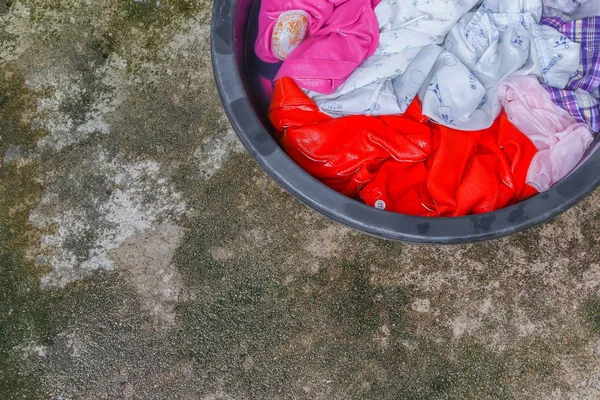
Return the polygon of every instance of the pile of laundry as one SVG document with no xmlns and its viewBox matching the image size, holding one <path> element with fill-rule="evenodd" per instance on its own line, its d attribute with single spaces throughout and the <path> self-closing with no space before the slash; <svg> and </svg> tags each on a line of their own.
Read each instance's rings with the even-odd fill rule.
<svg viewBox="0 0 600 400">
<path fill-rule="evenodd" d="M 488 212 L 514 204 L 547 189 L 570 173 L 581 160 L 600 128 L 600 0 L 262 0 L 255 53 L 265 63 L 280 63 L 279 71 L 269 87 L 272 97 L 268 115 L 283 148 L 296 163 L 331 188 L 380 209 L 418 216 L 458 216 Z"/>
</svg>

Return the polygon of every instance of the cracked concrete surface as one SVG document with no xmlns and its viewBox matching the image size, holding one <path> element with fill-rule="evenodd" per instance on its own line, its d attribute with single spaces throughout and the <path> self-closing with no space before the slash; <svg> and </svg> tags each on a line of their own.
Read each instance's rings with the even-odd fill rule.
<svg viewBox="0 0 600 400">
<path fill-rule="evenodd" d="M 448 247 L 435 247 L 390 243 L 365 236 L 327 220 L 290 197 L 264 174 L 239 144 L 222 111 L 212 77 L 209 49 L 210 2 L 202 0 L 163 0 L 156 2 L 121 0 L 0 0 L 0 399 L 518 399 L 600 399 L 600 195 L 598 191 L 556 220 L 521 234 L 486 243 Z"/>
</svg>

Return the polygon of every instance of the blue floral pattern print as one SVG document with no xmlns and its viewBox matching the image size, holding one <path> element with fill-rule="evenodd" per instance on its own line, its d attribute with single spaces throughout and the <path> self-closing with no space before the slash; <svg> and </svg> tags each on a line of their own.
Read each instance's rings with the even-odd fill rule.
<svg viewBox="0 0 600 400">
<path fill-rule="evenodd" d="M 511 41 L 511 45 L 512 43 L 513 47 L 517 48 L 523 52 L 529 51 L 528 50 L 528 40 L 527 40 L 521 35 L 515 33 L 515 34 L 512 40 Z"/>
<path fill-rule="evenodd" d="M 479 0 L 382 0 L 375 10 L 379 22 L 380 38 L 377 52 L 361 64 L 338 89 L 335 93 L 328 95 L 312 92 L 307 93 L 326 113 L 336 116 L 342 115 L 361 114 L 365 112 L 375 115 L 385 113 L 402 114 L 422 87 L 427 86 L 425 81 L 438 56 L 443 50 L 441 46 L 447 34 L 457 21 L 462 18 L 477 4 Z M 344 105 L 343 109 L 329 109 L 327 101 L 333 101 Z M 380 103 L 379 109 L 374 105 Z"/>
<path fill-rule="evenodd" d="M 434 76 L 428 87 L 428 91 L 431 91 L 435 95 L 437 99 L 439 104 L 437 107 L 438 114 L 442 120 L 445 125 L 454 125 L 454 119 L 452 115 L 452 108 L 445 105 L 443 99 L 441 91 L 438 82 L 438 77 Z"/>
<path fill-rule="evenodd" d="M 562 35 L 556 39 L 554 43 L 555 43 L 554 47 L 556 48 L 558 47 L 569 48 L 569 45 L 570 41 L 566 36 Z"/>
<path fill-rule="evenodd" d="M 426 87 L 419 92 L 423 105 L 422 113 L 438 123 L 466 130 L 476 130 L 489 128 L 498 115 L 497 87 L 504 78 L 514 74 L 535 75 L 550 85 L 564 86 L 579 66 L 579 44 L 571 41 L 555 29 L 539 24 L 542 0 L 484 0 L 477 11 L 463 16 L 460 23 L 453 27 L 447 35 L 445 49 L 435 64 Z"/>
<path fill-rule="evenodd" d="M 469 73 L 469 85 L 472 91 L 477 89 L 477 80 L 475 76 L 471 73 L 470 75 Z"/>
<path fill-rule="evenodd" d="M 335 93 L 327 95 L 312 92 L 308 93 L 323 111 L 333 116 L 362 114 L 375 115 L 404 113 L 417 94 L 422 101 L 424 114 L 437 123 L 468 130 L 484 129 L 490 126 L 499 111 L 495 101 L 497 88 L 503 78 L 514 74 L 535 75 L 550 85 L 562 87 L 579 67 L 579 45 L 551 27 L 539 25 L 543 0 L 403 0 L 382 0 L 375 10 L 380 26 L 380 41 L 376 53 L 364 61 Z M 478 3 L 480 7 L 474 12 L 470 12 Z"/>
</svg>

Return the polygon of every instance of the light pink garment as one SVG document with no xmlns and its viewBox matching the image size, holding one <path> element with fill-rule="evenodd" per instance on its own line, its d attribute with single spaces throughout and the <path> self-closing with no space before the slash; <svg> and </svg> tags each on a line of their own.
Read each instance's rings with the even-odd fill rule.
<svg viewBox="0 0 600 400">
<path fill-rule="evenodd" d="M 534 143 L 538 150 L 531 163 L 527 177 L 527 183 L 535 188 L 540 192 L 546 191 L 555 183 L 566 176 L 580 161 L 593 140 L 592 133 L 586 125 L 578 122 L 563 109 L 559 107 L 552 102 L 548 93 L 534 76 L 514 76 L 506 79 L 500 84 L 498 91 L 498 97 L 505 109 L 510 121 L 514 125 Z"/>
<path fill-rule="evenodd" d="M 259 36 L 255 44 L 255 52 L 260 59 L 266 62 L 275 63 L 281 60 L 273 53 L 272 38 L 279 17 L 282 13 L 298 10 L 304 13 L 308 21 L 305 39 L 287 55 L 275 79 L 290 77 L 301 87 L 324 94 L 331 94 L 364 60 L 375 52 L 379 39 L 378 22 L 373 9 L 380 0 L 262 0 L 259 18 Z"/>
</svg>

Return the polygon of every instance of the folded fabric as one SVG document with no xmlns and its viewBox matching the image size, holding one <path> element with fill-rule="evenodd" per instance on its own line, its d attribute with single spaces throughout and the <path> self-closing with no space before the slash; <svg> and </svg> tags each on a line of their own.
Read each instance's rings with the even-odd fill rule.
<svg viewBox="0 0 600 400">
<path fill-rule="evenodd" d="M 443 43 L 445 37 L 455 23 L 476 4 L 478 0 L 431 0 L 425 1 L 403 0 L 383 0 L 375 9 L 380 31 L 379 45 L 374 55 L 365 60 L 333 94 L 325 95 L 308 91 L 309 96 L 317 103 L 322 111 L 334 116 L 355 114 L 376 115 L 400 114 L 405 111 L 423 84 L 442 49 L 438 46 Z"/>
<path fill-rule="evenodd" d="M 322 111 L 334 116 L 363 114 L 368 115 L 402 114 L 418 93 L 423 102 L 423 112 L 438 123 L 464 130 L 476 130 L 488 128 L 500 112 L 501 106 L 496 100 L 496 86 L 504 78 L 513 74 L 535 74 L 554 87 L 563 88 L 579 65 L 579 46 L 551 27 L 538 25 L 542 8 L 541 0 L 485 0 L 474 14 L 468 12 L 478 1 L 444 1 L 416 2 L 408 0 L 385 0 L 375 9 L 380 25 L 380 43 L 376 53 L 364 61 L 337 91 L 329 95 L 307 92 Z M 438 46 L 447 34 L 443 49 Z"/>
<path fill-rule="evenodd" d="M 600 86 L 600 16 L 573 21 L 566 21 L 560 17 L 551 17 L 542 19 L 540 23 L 551 27 L 562 33 L 566 37 L 580 44 L 580 64 L 575 75 L 571 77 L 565 89 L 572 91 L 578 91 L 578 94 L 571 95 L 559 89 L 545 86 L 556 103 L 571 113 L 579 122 L 586 122 L 594 132 L 600 131 L 600 110 L 597 99 Z M 597 5 L 600 9 L 600 1 Z M 584 92 L 589 92 L 587 96 Z"/>
<path fill-rule="evenodd" d="M 597 97 L 580 89 L 574 91 L 570 90 L 552 88 L 545 86 L 553 102 L 565 110 L 578 122 L 586 123 L 589 128 L 594 132 L 600 131 L 600 103 Z"/>
<path fill-rule="evenodd" d="M 333 189 L 356 199 L 359 191 L 365 183 L 372 179 L 383 162 L 391 158 L 405 162 L 414 162 L 426 160 L 430 152 L 431 132 L 428 126 L 409 118 L 395 117 L 374 118 L 365 116 L 356 116 L 334 119 L 320 112 L 316 106 L 290 78 L 283 78 L 276 82 L 273 100 L 269 112 L 269 119 L 278 131 L 283 132 L 281 143 L 288 155 L 300 166 L 312 175 Z"/>
<path fill-rule="evenodd" d="M 374 53 L 379 39 L 378 23 L 373 9 L 379 0 L 262 0 L 259 18 L 259 35 L 255 44 L 255 52 L 262 61 L 273 63 L 283 61 L 276 78 L 292 77 L 301 87 L 323 93 L 332 93 L 360 64 L 363 60 Z"/>
<path fill-rule="evenodd" d="M 383 164 L 376 175 L 360 192 L 360 196 L 364 203 L 373 207 L 380 209 L 412 216 L 433 216 L 435 210 L 426 208 L 426 204 L 434 203 L 427 189 L 428 170 L 425 162 L 413 163 L 405 163 L 389 160 Z"/>
<path fill-rule="evenodd" d="M 581 0 L 580 5 L 577 10 L 569 14 L 572 17 L 578 19 L 590 17 L 595 16 L 600 16 L 600 0 Z"/>
<path fill-rule="evenodd" d="M 444 217 L 453 217 L 490 212 L 522 201 L 537 193 L 535 189 L 525 184 L 525 177 L 532 158 L 536 151 L 534 145 L 508 121 L 504 112 L 489 129 L 472 132 L 459 131 L 443 126 L 434 126 L 434 146 L 432 155 L 426 162 L 413 165 L 392 160 L 385 163 L 374 178 L 366 184 L 360 195 L 365 203 L 379 208 L 410 215 Z"/>
<path fill-rule="evenodd" d="M 538 24 L 542 5 L 541 0 L 485 0 L 476 13 L 470 13 L 461 18 L 448 34 L 445 43 L 445 49 L 436 62 L 431 72 L 431 77 L 418 94 L 423 102 L 423 113 L 440 124 L 464 130 L 478 130 L 490 127 L 502 109 L 496 94 L 498 84 L 507 76 L 532 74 L 541 78 L 546 84 L 563 89 L 579 66 L 579 46 L 551 27 Z"/>
<path fill-rule="evenodd" d="M 540 24 L 552 27 L 569 39 L 580 44 L 580 64 L 574 76 L 571 76 L 565 88 L 574 90 L 581 89 L 590 92 L 596 92 L 600 86 L 600 17 L 594 17 L 582 19 L 574 21 L 565 21 L 559 17 L 541 18 Z"/>
<path fill-rule="evenodd" d="M 498 89 L 498 97 L 505 109 L 511 123 L 530 139 L 539 150 L 533 158 L 527 176 L 527 183 L 541 192 L 547 190 L 555 183 L 566 176 L 581 160 L 585 152 L 593 141 L 593 135 L 585 124 L 579 123 L 564 110 L 553 103 L 549 95 L 534 76 L 518 76 L 508 78 L 501 83 Z"/>
<path fill-rule="evenodd" d="M 418 100 L 413 102 L 403 116 L 355 116 L 332 118 L 318 111 L 317 107 L 292 80 L 284 78 L 276 82 L 274 95 L 269 114 L 270 122 L 282 133 L 281 144 L 290 157 L 309 173 L 330 187 L 353 198 L 362 198 L 365 203 L 383 209 L 412 215 L 433 216 L 457 216 L 491 211 L 522 200 L 537 192 L 525 184 L 525 177 L 532 158 L 536 151 L 535 146 L 509 122 L 504 112 L 490 129 L 473 132 L 465 132 L 429 123 L 421 111 Z"/>
<path fill-rule="evenodd" d="M 556 9 L 561 12 L 568 14 L 575 12 L 580 6 L 580 2 L 575 0 L 543 0 L 544 6 L 549 7 Z"/>
<path fill-rule="evenodd" d="M 595 16 L 600 16 L 600 0 L 582 0 L 578 1 L 572 0 L 544 0 L 544 16 L 559 16 L 567 20 L 573 20 Z"/>
</svg>

